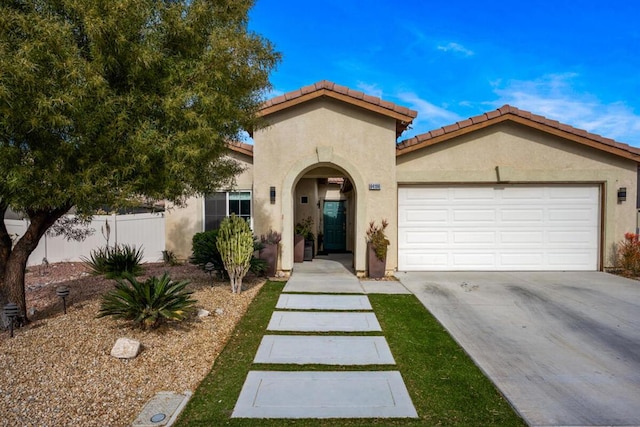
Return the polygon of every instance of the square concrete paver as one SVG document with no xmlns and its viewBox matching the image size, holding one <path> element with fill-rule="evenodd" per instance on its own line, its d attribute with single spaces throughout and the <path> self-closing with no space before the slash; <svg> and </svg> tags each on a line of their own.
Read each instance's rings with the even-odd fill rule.
<svg viewBox="0 0 640 427">
<path fill-rule="evenodd" d="M 381 336 L 309 336 L 265 335 L 262 340 L 253 363 L 298 364 L 354 365 L 391 364 L 396 364 L 385 338 Z"/>
<path fill-rule="evenodd" d="M 363 289 L 358 279 L 355 275 L 328 275 L 324 273 L 297 275 L 294 273 L 285 286 L 282 292 L 323 293 L 334 293 L 363 294 Z"/>
<path fill-rule="evenodd" d="M 281 294 L 278 301 L 276 308 L 281 309 L 314 310 L 371 310 L 372 308 L 367 296 L 363 295 L 316 295 L 294 294 Z"/>
<path fill-rule="evenodd" d="M 322 332 L 351 332 L 374 331 L 381 331 L 380 325 L 374 313 L 370 312 L 309 312 L 287 311 L 275 311 L 272 316 L 266 330 L 277 331 Z"/>
<path fill-rule="evenodd" d="M 231 417 L 242 418 L 396 418 L 418 417 L 399 371 L 347 372 L 307 372 L 250 371 L 249 372 Z"/>
</svg>

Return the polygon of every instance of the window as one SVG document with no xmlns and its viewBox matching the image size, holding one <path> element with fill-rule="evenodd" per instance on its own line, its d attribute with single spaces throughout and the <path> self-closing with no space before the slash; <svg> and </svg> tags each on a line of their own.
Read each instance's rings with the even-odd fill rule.
<svg viewBox="0 0 640 427">
<path fill-rule="evenodd" d="M 308 204 L 308 196 L 301 196 L 301 204 Z"/>
<path fill-rule="evenodd" d="M 241 191 L 237 192 L 218 192 L 205 197 L 204 215 L 205 219 L 205 231 L 219 228 L 221 221 L 226 217 L 234 214 L 245 219 L 251 225 L 251 193 L 248 191 Z"/>
</svg>

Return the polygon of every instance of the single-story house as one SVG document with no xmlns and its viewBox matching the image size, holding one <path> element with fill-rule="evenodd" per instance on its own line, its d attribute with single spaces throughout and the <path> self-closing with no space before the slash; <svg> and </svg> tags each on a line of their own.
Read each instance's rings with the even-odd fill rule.
<svg viewBox="0 0 640 427">
<path fill-rule="evenodd" d="M 398 142 L 418 112 L 327 81 L 322 81 L 267 101 L 259 112 L 269 125 L 252 133 L 254 144 L 230 143 L 231 156 L 246 167 L 234 186 L 214 194 L 189 200 L 186 207 L 169 210 L 166 217 L 166 247 L 181 257 L 190 256 L 192 235 L 217 226 L 223 217 L 233 212 L 249 220 L 256 236 L 274 230 L 282 234 L 278 269 L 286 274 L 294 269 L 294 225 L 311 216 L 315 236 L 321 234 L 323 250 L 352 252 L 354 268 L 359 275 L 366 272 L 366 231 L 370 221 L 388 220 L 387 236 L 390 242 L 386 271 L 455 270 L 600 270 L 613 265 L 616 243 L 637 229 L 637 196 L 640 149 L 506 105 L 501 108 Z"/>
</svg>

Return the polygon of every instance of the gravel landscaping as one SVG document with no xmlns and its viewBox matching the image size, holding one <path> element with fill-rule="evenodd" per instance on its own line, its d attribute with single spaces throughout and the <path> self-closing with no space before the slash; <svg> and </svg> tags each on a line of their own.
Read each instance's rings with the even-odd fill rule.
<svg viewBox="0 0 640 427">
<path fill-rule="evenodd" d="M 166 270 L 174 280 L 190 280 L 194 298 L 198 300 L 197 307 L 210 311 L 212 315 L 200 319 L 194 314 L 186 322 L 166 324 L 151 332 L 130 328 L 127 323 L 109 318 L 96 319 L 101 295 L 112 288 L 113 281 L 88 275 L 82 263 L 61 263 L 46 267 L 32 267 L 27 275 L 27 306 L 35 309 L 32 323 L 16 331 L 16 338 L 10 339 L 7 331 L 0 334 L 0 424 L 27 426 L 129 426 L 147 401 L 159 391 L 192 392 L 207 373 L 265 279 L 247 277 L 241 295 L 231 294 L 229 282 L 216 281 L 190 264 L 171 267 L 160 264 L 145 264 L 145 275 L 162 275 Z M 120 360 L 110 356 L 111 349 L 119 336 L 141 341 L 143 349 L 136 359 Z M 56 287 L 64 284 L 71 292 L 67 302 L 67 315 L 62 314 L 62 302 L 55 294 Z"/>
</svg>

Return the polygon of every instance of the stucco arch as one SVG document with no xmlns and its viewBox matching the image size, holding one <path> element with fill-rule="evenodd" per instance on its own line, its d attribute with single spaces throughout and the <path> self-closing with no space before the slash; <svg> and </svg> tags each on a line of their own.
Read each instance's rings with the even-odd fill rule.
<svg viewBox="0 0 640 427">
<path fill-rule="evenodd" d="M 356 213 L 355 217 L 354 264 L 356 272 L 364 272 L 366 268 L 365 249 L 365 240 L 366 204 L 363 196 L 365 187 L 365 182 L 355 165 L 347 159 L 341 156 L 333 154 L 332 150 L 324 151 L 318 147 L 317 154 L 300 159 L 291 167 L 284 178 L 282 190 L 282 213 L 283 222 L 281 246 L 281 270 L 286 271 L 292 271 L 294 264 L 293 244 L 294 238 L 294 193 L 296 184 L 307 172 L 317 167 L 333 167 L 345 173 L 351 181 L 355 192 Z"/>
</svg>

